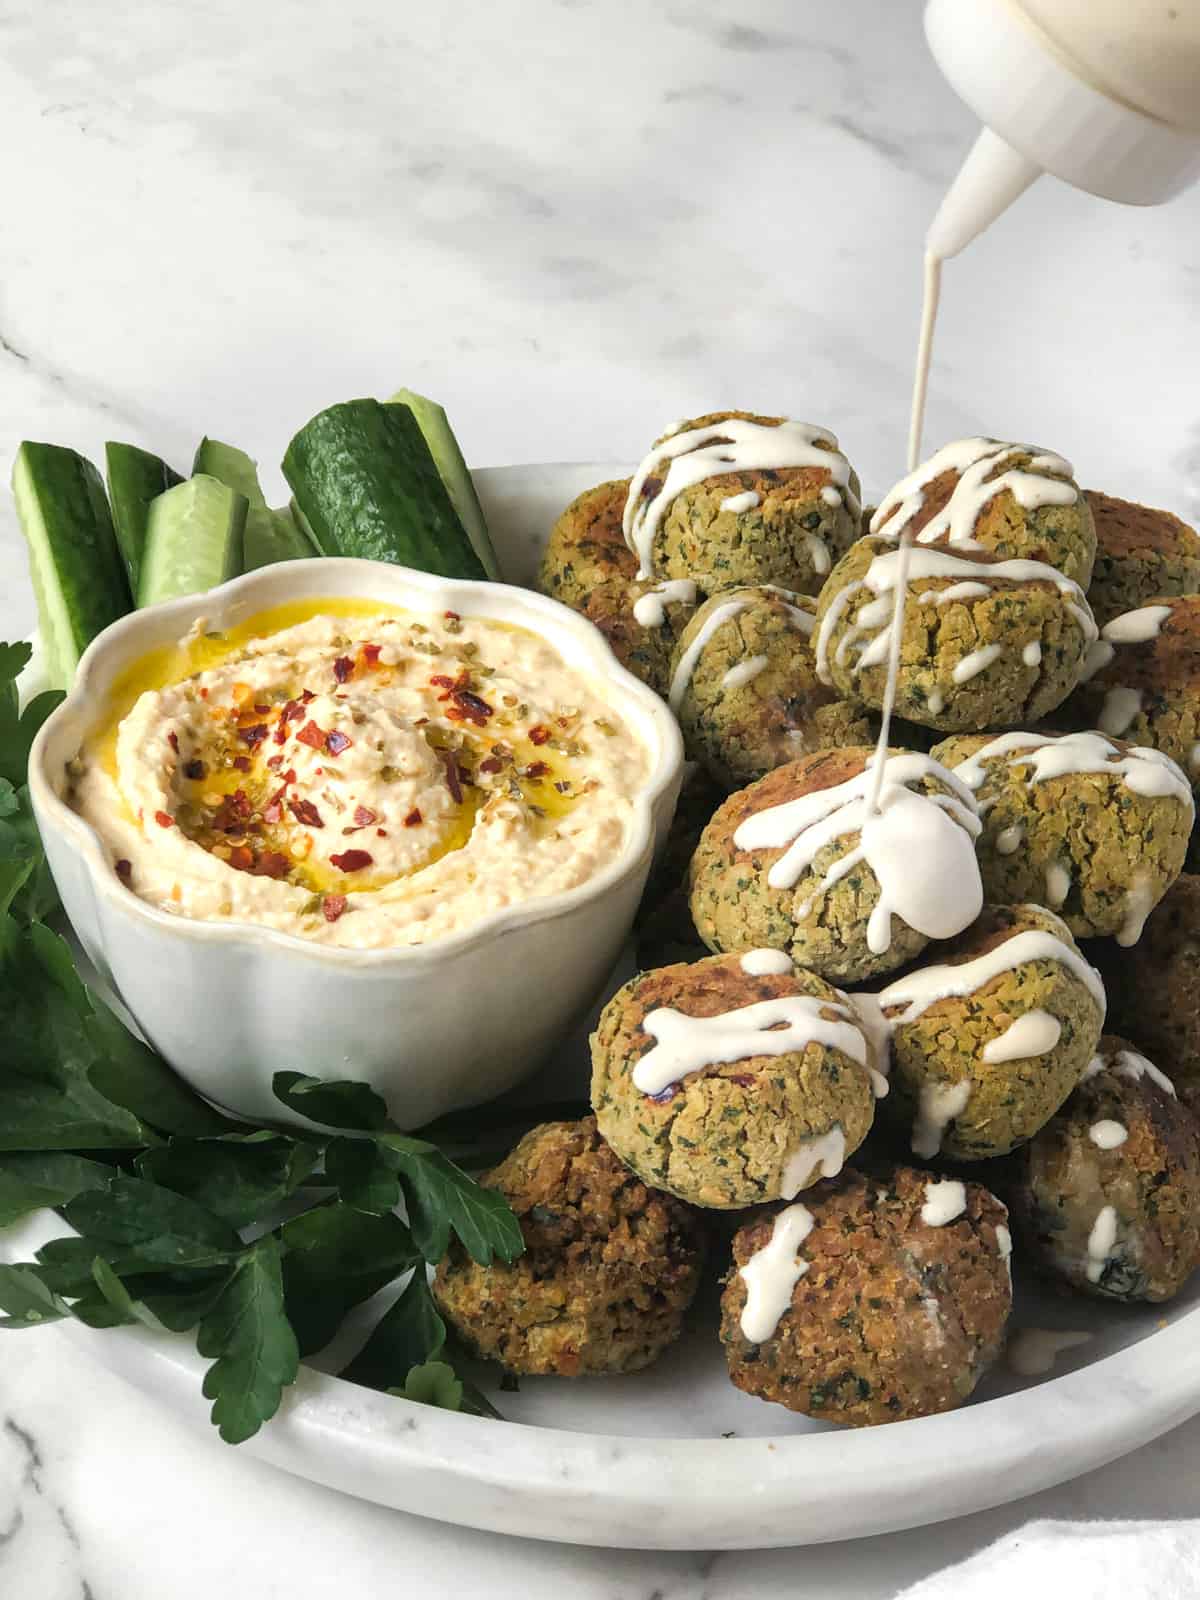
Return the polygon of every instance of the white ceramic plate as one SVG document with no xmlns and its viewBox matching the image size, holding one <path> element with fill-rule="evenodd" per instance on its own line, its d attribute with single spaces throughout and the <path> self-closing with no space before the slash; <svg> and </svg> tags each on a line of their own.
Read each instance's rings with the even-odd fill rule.
<svg viewBox="0 0 1200 1600">
<path fill-rule="evenodd" d="M 1066 1354 L 1053 1377 L 1018 1380 L 1000 1370 L 985 1381 L 971 1405 L 946 1415 L 864 1431 L 834 1430 L 740 1394 L 728 1382 L 718 1341 L 715 1290 L 697 1307 L 684 1340 L 647 1374 L 613 1379 L 522 1381 L 519 1393 L 496 1396 L 507 1423 L 450 1414 L 364 1390 L 308 1366 L 272 1422 L 242 1449 L 293 1473 L 378 1503 L 478 1528 L 545 1539 L 623 1547 L 703 1549 L 784 1546 L 869 1535 L 943 1520 L 1019 1498 L 1105 1464 L 1200 1411 L 1200 1278 L 1167 1308 L 1109 1306 L 1047 1293 L 1025 1279 L 1018 1261 L 1015 1325 L 1092 1330 L 1091 1342 Z M 476 478 L 508 580 L 530 582 L 547 532 L 557 514 L 581 489 L 624 470 L 608 463 L 487 469 Z M 74 1323 L 53 1334 L 80 1342 L 95 1358 L 203 1429 L 209 1426 L 200 1388 L 204 1364 L 187 1341 L 128 1328 L 95 1334 Z M 586 1031 L 583 1027 L 529 1092 L 534 1099 L 586 1092 Z M 0 1253 L 24 1260 L 53 1231 L 42 1221 L 0 1237 Z M 331 1351 L 321 1365 L 342 1364 Z"/>
</svg>

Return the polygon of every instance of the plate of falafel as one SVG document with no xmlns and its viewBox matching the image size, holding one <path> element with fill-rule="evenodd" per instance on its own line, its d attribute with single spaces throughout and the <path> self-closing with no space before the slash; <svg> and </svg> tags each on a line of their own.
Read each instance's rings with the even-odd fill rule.
<svg viewBox="0 0 1200 1600">
<path fill-rule="evenodd" d="M 502 1373 L 504 1423 L 410 1406 L 397 1428 L 395 1402 L 311 1367 L 250 1449 L 292 1471 L 389 1505 L 497 1531 L 617 1546 L 734 1548 L 819 1542 L 928 1523 L 1014 1499 L 1098 1466 L 1200 1411 L 1200 877 L 1189 874 L 1200 760 L 1200 537 L 1176 516 L 1079 488 L 1064 458 L 1033 446 L 974 438 L 946 445 L 864 512 L 857 473 L 827 428 L 720 411 L 666 431 L 631 475 L 600 465 L 489 469 L 475 475 L 507 580 L 536 587 L 591 619 L 622 663 L 666 699 L 680 722 L 690 763 L 673 828 L 647 885 L 629 953 L 595 1011 L 518 1099 L 588 1098 L 590 1115 L 538 1124 L 486 1174 L 520 1219 L 526 1253 L 484 1267 L 453 1245 L 432 1283 L 439 1311 L 485 1372 Z M 181 1409 L 196 1408 L 195 1352 L 129 1329 L 94 1353 Z"/>
</svg>

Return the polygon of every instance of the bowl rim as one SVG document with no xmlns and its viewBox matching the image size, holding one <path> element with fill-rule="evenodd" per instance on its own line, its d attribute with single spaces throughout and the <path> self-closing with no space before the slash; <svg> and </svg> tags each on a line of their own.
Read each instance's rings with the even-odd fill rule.
<svg viewBox="0 0 1200 1600">
<path fill-rule="evenodd" d="M 608 893 L 649 858 L 654 846 L 656 806 L 683 769 L 683 735 L 664 701 L 618 662 L 601 632 L 581 614 L 534 590 L 499 582 L 445 577 L 398 565 L 349 557 L 318 557 L 259 568 L 209 590 L 129 612 L 98 634 L 83 653 L 71 688 L 39 729 L 29 752 L 28 783 L 38 825 L 67 836 L 84 866 L 94 891 L 118 915 L 137 919 L 165 934 L 202 943 L 277 949 L 289 956 L 341 967 L 429 966 L 466 953 L 509 932 L 572 915 L 581 906 Z M 144 638 L 170 619 L 178 622 L 180 638 L 199 617 L 248 601 L 250 612 L 310 596 L 305 582 L 318 575 L 329 579 L 324 595 L 330 600 L 357 598 L 413 604 L 402 596 L 406 588 L 429 603 L 414 610 L 463 609 L 489 619 L 527 627 L 529 609 L 572 634 L 590 659 L 590 670 L 613 691 L 617 709 L 632 700 L 656 732 L 655 746 L 641 734 L 652 768 L 632 797 L 633 821 L 622 850 L 598 872 L 579 885 L 488 913 L 460 931 L 422 943 L 368 948 L 323 944 L 286 931 L 231 919 L 198 919 L 163 911 L 124 886 L 110 867 L 107 848 L 94 828 L 59 796 L 46 768 L 46 755 L 67 720 L 96 715 L 116 676 L 154 646 Z M 520 605 L 524 617 L 506 617 L 505 608 Z M 395 584 L 392 595 L 378 594 L 380 584 Z"/>
</svg>

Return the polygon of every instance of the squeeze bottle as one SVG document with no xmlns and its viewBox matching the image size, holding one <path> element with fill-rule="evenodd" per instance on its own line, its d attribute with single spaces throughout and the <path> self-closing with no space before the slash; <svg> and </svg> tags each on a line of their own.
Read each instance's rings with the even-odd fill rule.
<svg viewBox="0 0 1200 1600">
<path fill-rule="evenodd" d="M 924 23 L 929 46 L 945 78 L 985 125 L 933 220 L 926 242 L 931 257 L 952 257 L 995 220 L 1044 170 L 1093 195 L 1144 206 L 1168 200 L 1200 177 L 1200 0 L 928 0 Z"/>
</svg>

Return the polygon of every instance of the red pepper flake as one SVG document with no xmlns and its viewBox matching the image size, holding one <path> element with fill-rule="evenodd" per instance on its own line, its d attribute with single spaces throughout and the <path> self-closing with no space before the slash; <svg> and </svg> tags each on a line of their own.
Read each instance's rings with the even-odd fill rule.
<svg viewBox="0 0 1200 1600">
<path fill-rule="evenodd" d="M 369 807 L 358 805 L 353 814 L 353 821 L 356 827 L 365 827 L 377 822 L 377 813 Z"/>
<path fill-rule="evenodd" d="M 267 759 L 266 766 L 270 769 L 276 771 L 281 767 L 284 758 L 282 754 L 277 754 Z"/>
<path fill-rule="evenodd" d="M 161 810 L 156 810 L 154 814 L 156 823 L 163 828 L 169 828 L 173 826 L 175 819 L 169 814 Z"/>
<path fill-rule="evenodd" d="M 478 771 L 489 774 L 499 772 L 502 767 L 501 761 L 495 757 L 488 757 L 479 763 Z"/>
<path fill-rule="evenodd" d="M 132 865 L 129 859 L 122 858 L 115 861 L 114 870 L 120 881 L 128 887 L 132 877 Z"/>
<path fill-rule="evenodd" d="M 420 825 L 423 821 L 422 814 L 419 808 L 414 807 L 406 816 L 403 824 L 406 828 Z M 381 834 L 383 830 L 378 830 Z"/>
<path fill-rule="evenodd" d="M 283 775 L 283 780 L 284 784 L 294 784 L 297 780 L 296 768 L 289 768 Z"/>
<path fill-rule="evenodd" d="M 443 752 L 447 785 L 453 801 L 457 804 L 461 804 L 463 800 L 463 793 L 461 781 L 461 775 L 456 756 L 453 752 Z"/>
<path fill-rule="evenodd" d="M 431 686 L 444 689 L 448 691 L 453 690 L 456 686 L 456 680 L 444 674 L 435 674 L 430 677 L 429 682 Z"/>
<path fill-rule="evenodd" d="M 233 767 L 242 772 L 248 772 L 251 768 L 252 763 L 248 756 L 240 755 L 233 758 Z"/>
<path fill-rule="evenodd" d="M 551 771 L 547 762 L 539 760 L 529 764 L 524 770 L 524 777 L 531 779 L 539 779 L 547 775 Z"/>
<path fill-rule="evenodd" d="M 287 855 L 277 852 L 264 851 L 257 859 L 251 871 L 256 875 L 279 879 L 286 877 L 291 869 L 291 863 Z"/>
<path fill-rule="evenodd" d="M 284 722 L 299 720 L 304 716 L 303 707 L 299 700 L 291 699 L 285 703 L 280 713 L 280 719 Z"/>
<path fill-rule="evenodd" d="M 329 754 L 336 757 L 352 746 L 353 742 L 346 734 L 338 730 L 331 730 L 326 737 L 325 747 Z"/>
<path fill-rule="evenodd" d="M 444 613 L 444 617 L 450 620 L 457 621 L 461 621 L 461 616 L 457 612 L 450 610 L 446 610 Z"/>
<path fill-rule="evenodd" d="M 199 780 L 204 778 L 206 770 L 202 760 L 195 758 L 186 762 L 183 767 L 184 776 L 191 780 Z"/>
<path fill-rule="evenodd" d="M 167 742 L 173 751 L 178 752 L 179 748 L 179 742 L 176 730 L 170 730 L 167 735 Z"/>
<path fill-rule="evenodd" d="M 231 850 L 228 860 L 228 864 L 237 870 L 245 871 L 251 868 L 254 862 L 253 852 L 247 845 L 238 845 Z"/>
<path fill-rule="evenodd" d="M 348 873 L 355 872 L 365 869 L 373 864 L 373 857 L 365 850 L 352 848 L 338 854 L 332 854 L 330 858 L 331 864 L 339 870 Z"/>
<path fill-rule="evenodd" d="M 304 799 L 289 799 L 287 803 L 288 808 L 298 821 L 307 826 L 314 828 L 322 828 L 324 824 L 319 812 L 315 805 L 311 801 Z"/>
<path fill-rule="evenodd" d="M 263 810 L 262 818 L 265 823 L 272 825 L 279 822 L 282 816 L 282 803 L 285 798 L 287 785 L 286 780 L 268 800 Z"/>
<path fill-rule="evenodd" d="M 388 837 L 387 831 L 384 828 L 380 827 L 375 830 L 378 837 L 384 838 Z"/>
<path fill-rule="evenodd" d="M 361 655 L 365 665 L 372 668 L 377 667 L 382 646 L 374 643 L 366 643 L 361 646 Z"/>
<path fill-rule="evenodd" d="M 325 920 L 331 923 L 336 922 L 345 911 L 347 906 L 347 899 L 346 895 L 328 894 L 323 897 L 322 909 Z"/>
<path fill-rule="evenodd" d="M 244 742 L 255 748 L 265 739 L 270 731 L 266 723 L 261 723 L 238 729 L 238 737 Z"/>
<path fill-rule="evenodd" d="M 352 676 L 354 669 L 354 663 L 351 657 L 345 656 L 336 658 L 333 664 L 333 675 L 339 684 L 345 683 Z"/>
<path fill-rule="evenodd" d="M 201 687 L 198 692 L 201 699 L 207 699 L 209 695 L 209 691 L 207 687 Z"/>
<path fill-rule="evenodd" d="M 256 704 L 253 709 L 259 715 L 265 715 L 269 713 L 271 709 L 270 704 Z"/>
<path fill-rule="evenodd" d="M 324 749 L 327 737 L 326 732 L 310 719 L 299 731 L 297 735 L 298 740 L 315 749 Z"/>
<path fill-rule="evenodd" d="M 239 835 L 245 832 L 245 822 L 252 816 L 253 808 L 244 790 L 238 789 L 234 794 L 226 796 L 213 821 L 214 828 L 229 835 Z"/>
<path fill-rule="evenodd" d="M 541 746 L 548 742 L 551 737 L 551 731 L 541 724 L 537 724 L 530 728 L 528 734 L 530 742 L 536 746 Z"/>
<path fill-rule="evenodd" d="M 314 692 L 307 689 L 301 690 L 300 700 L 303 704 L 307 704 L 316 697 Z"/>
<path fill-rule="evenodd" d="M 467 717 L 478 726 L 483 726 L 494 714 L 493 708 L 485 701 L 469 689 L 456 689 L 452 694 L 453 701 Z"/>
</svg>

